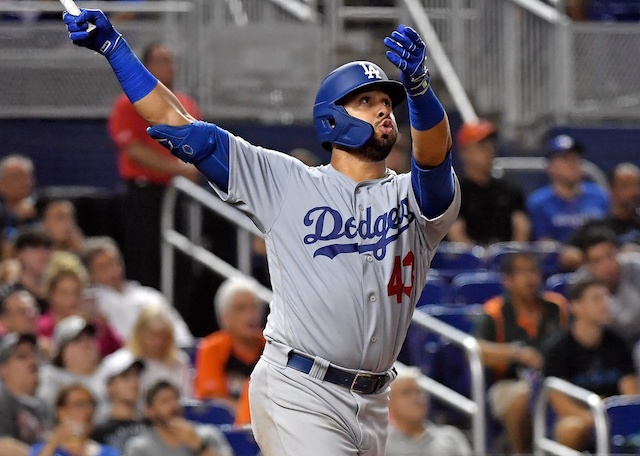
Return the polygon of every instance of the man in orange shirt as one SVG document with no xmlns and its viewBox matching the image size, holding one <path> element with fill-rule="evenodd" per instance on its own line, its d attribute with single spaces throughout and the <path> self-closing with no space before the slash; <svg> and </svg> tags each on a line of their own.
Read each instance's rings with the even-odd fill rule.
<svg viewBox="0 0 640 456">
<path fill-rule="evenodd" d="M 263 304 L 256 295 L 252 282 L 242 279 L 233 278 L 224 282 L 217 291 L 214 302 L 217 317 L 221 329 L 203 339 L 198 348 L 194 389 L 195 396 L 201 399 L 222 399 L 228 401 L 234 411 L 240 397 L 243 393 L 248 379 L 264 348 L 265 340 L 262 334 L 262 316 Z"/>
<path fill-rule="evenodd" d="M 165 188 L 174 176 L 183 176 L 193 181 L 199 180 L 199 173 L 194 166 L 182 162 L 146 133 L 147 123 L 137 113 L 126 95 L 122 94 L 116 100 L 108 122 L 109 133 L 118 148 L 118 160 L 119 174 L 126 184 L 126 190 L 124 216 L 124 252 L 126 266 L 129 277 L 147 286 L 159 289 L 160 243 L 160 211 Z M 173 91 L 175 70 L 172 51 L 167 45 L 157 42 L 149 45 L 144 51 L 142 61 L 149 71 L 161 82 Z M 198 119 L 203 118 L 194 100 L 183 93 L 174 91 L 175 94 L 191 115 Z"/>
</svg>

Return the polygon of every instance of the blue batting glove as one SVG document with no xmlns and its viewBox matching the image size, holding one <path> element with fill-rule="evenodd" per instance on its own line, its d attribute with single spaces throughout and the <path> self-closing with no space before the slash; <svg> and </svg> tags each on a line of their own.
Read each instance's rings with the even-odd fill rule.
<svg viewBox="0 0 640 456">
<path fill-rule="evenodd" d="M 81 9 L 81 14 L 75 17 L 67 12 L 63 13 L 63 19 L 67 26 L 69 36 L 75 45 L 88 48 L 107 56 L 113 51 L 120 40 L 122 36 L 112 25 L 105 15 L 101 10 Z M 86 32 L 89 23 L 94 24 L 97 28 L 90 33 Z"/>
<path fill-rule="evenodd" d="M 147 133 L 172 153 L 183 161 L 189 163 L 196 164 L 211 154 L 215 150 L 216 146 L 215 140 L 216 126 L 207 122 L 199 121 L 195 121 L 190 124 L 178 127 L 166 125 L 158 125 L 147 128 Z"/>
<path fill-rule="evenodd" d="M 400 25 L 396 31 L 392 32 L 391 37 L 384 38 L 384 43 L 389 50 L 386 53 L 388 60 L 401 70 L 401 80 L 409 96 L 413 97 L 422 95 L 428 91 L 430 78 L 429 73 L 425 65 L 427 57 L 425 45 L 416 31 L 409 27 Z"/>
</svg>

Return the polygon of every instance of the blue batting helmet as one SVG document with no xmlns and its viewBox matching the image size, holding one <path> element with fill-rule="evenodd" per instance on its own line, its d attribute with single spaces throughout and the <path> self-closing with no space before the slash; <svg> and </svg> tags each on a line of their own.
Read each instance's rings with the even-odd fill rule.
<svg viewBox="0 0 640 456">
<path fill-rule="evenodd" d="M 390 79 L 380 67 L 368 61 L 355 61 L 341 66 L 330 73 L 321 84 L 316 97 L 314 108 L 314 121 L 316 130 L 324 148 L 331 151 L 331 144 L 336 144 L 350 148 L 358 148 L 364 145 L 373 134 L 373 128 L 369 123 L 350 116 L 340 102 L 348 95 L 358 90 L 371 86 L 375 86 L 389 95 L 391 99 L 393 108 L 406 99 L 406 91 L 401 83 Z"/>
</svg>

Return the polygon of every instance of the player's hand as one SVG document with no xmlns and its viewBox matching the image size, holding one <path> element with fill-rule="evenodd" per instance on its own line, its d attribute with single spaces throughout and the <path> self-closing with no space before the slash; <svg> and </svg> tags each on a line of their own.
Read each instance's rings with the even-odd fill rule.
<svg viewBox="0 0 640 456">
<path fill-rule="evenodd" d="M 201 121 L 195 121 L 187 125 L 182 126 L 158 125 L 147 128 L 147 133 L 173 154 L 185 162 L 196 164 L 203 158 L 209 155 L 215 147 L 215 136 L 216 129 L 215 125 Z"/>
<path fill-rule="evenodd" d="M 427 57 L 425 45 L 416 31 L 409 27 L 400 25 L 396 31 L 392 32 L 391 37 L 384 38 L 384 43 L 389 50 L 386 53 L 388 60 L 401 70 L 401 80 L 409 96 L 418 96 L 423 94 L 429 89 L 429 73 L 425 65 Z"/>
<path fill-rule="evenodd" d="M 66 25 L 70 37 L 74 44 L 94 50 L 106 56 L 111 53 L 122 36 L 112 25 L 105 15 L 101 10 L 85 9 L 80 8 L 81 14 L 75 17 L 67 12 L 63 13 L 63 19 Z M 89 23 L 95 24 L 96 29 L 89 33 L 87 30 Z"/>
</svg>

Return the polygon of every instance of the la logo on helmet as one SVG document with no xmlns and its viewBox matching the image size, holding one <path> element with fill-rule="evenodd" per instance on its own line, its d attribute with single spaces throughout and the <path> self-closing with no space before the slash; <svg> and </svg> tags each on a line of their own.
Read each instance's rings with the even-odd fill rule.
<svg viewBox="0 0 640 456">
<path fill-rule="evenodd" d="M 364 63 L 365 62 L 359 64 L 363 67 L 363 69 L 365 74 L 368 78 L 369 79 L 380 79 L 382 78 L 380 72 L 381 71 L 374 66 L 375 65 Z"/>
</svg>

